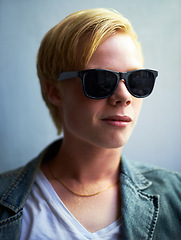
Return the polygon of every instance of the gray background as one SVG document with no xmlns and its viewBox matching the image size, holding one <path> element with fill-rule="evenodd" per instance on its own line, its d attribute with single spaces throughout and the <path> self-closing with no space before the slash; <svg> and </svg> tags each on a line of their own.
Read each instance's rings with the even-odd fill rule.
<svg viewBox="0 0 181 240">
<path fill-rule="evenodd" d="M 177 171 L 181 171 L 181 120 L 181 73 L 180 69 L 181 57 L 181 0 L 175 0 L 93 0 L 89 1 L 81 0 L 74 1 L 56 0 L 0 0 L 0 111 L 0 172 L 12 169 L 26 163 L 35 156 L 48 144 L 57 138 L 56 131 L 43 101 L 41 97 L 39 84 L 36 72 L 36 56 L 39 45 L 42 38 L 47 31 L 67 15 L 75 11 L 88 8 L 103 7 L 116 9 L 131 21 L 133 26 L 137 33 L 142 45 L 145 58 L 145 67 L 156 69 L 159 71 L 159 75 L 154 92 L 149 98 L 145 99 L 138 123 L 128 143 L 124 149 L 124 153 L 129 159 L 147 162 L 166 168 Z"/>
</svg>

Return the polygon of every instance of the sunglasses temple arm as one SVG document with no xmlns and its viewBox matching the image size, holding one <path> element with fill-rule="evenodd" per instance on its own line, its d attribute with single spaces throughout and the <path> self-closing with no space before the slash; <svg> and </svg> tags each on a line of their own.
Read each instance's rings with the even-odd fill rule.
<svg viewBox="0 0 181 240">
<path fill-rule="evenodd" d="M 71 71 L 69 72 L 63 72 L 59 74 L 61 75 L 59 75 L 57 80 L 60 81 L 73 78 L 79 77 L 79 72 L 75 71 Z"/>
</svg>

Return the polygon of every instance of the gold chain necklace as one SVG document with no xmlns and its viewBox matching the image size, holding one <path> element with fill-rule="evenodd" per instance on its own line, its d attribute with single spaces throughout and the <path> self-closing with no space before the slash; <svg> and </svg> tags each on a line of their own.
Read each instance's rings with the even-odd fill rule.
<svg viewBox="0 0 181 240">
<path fill-rule="evenodd" d="M 104 189 L 99 191 L 95 193 L 89 194 L 80 194 L 73 191 L 68 187 L 65 185 L 63 181 L 62 181 L 54 175 L 52 170 L 51 169 L 49 165 L 49 170 L 51 174 L 51 176 L 65 187 L 68 191 L 77 196 L 84 197 L 89 197 L 97 195 L 107 190 L 115 185 L 119 182 L 119 179 L 114 183 L 110 185 Z"/>
</svg>

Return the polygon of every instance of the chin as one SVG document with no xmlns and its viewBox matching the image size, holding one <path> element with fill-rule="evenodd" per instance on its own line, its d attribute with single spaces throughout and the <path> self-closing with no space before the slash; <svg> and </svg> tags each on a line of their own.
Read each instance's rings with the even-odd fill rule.
<svg viewBox="0 0 181 240">
<path fill-rule="evenodd" d="M 101 148 L 102 147 L 106 149 L 111 149 L 122 148 L 126 143 L 128 139 L 110 139 L 107 141 L 101 141 L 103 142 L 99 144 Z"/>
<path fill-rule="evenodd" d="M 121 148 L 126 144 L 124 143 L 112 143 L 108 145 L 107 146 L 106 148 L 108 149 L 112 149 Z"/>
</svg>

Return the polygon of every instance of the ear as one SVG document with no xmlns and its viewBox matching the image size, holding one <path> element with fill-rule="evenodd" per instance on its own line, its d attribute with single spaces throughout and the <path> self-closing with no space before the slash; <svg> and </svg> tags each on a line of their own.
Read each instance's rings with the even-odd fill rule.
<svg viewBox="0 0 181 240">
<path fill-rule="evenodd" d="M 51 103 L 57 106 L 60 106 L 62 101 L 60 100 L 62 100 L 61 95 L 61 93 L 56 84 L 54 83 L 47 82 L 46 84 L 45 82 L 46 90 L 47 94 L 49 99 Z"/>
</svg>

